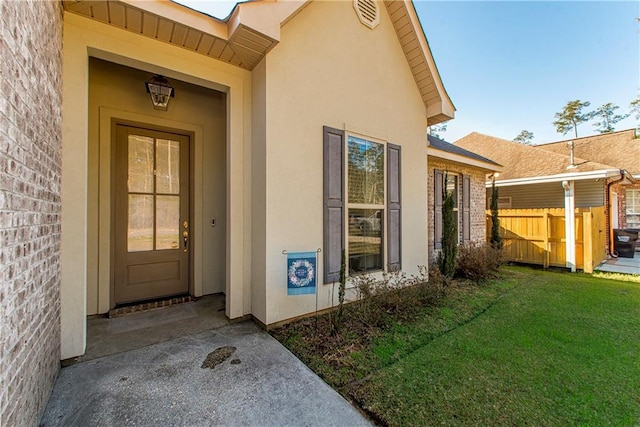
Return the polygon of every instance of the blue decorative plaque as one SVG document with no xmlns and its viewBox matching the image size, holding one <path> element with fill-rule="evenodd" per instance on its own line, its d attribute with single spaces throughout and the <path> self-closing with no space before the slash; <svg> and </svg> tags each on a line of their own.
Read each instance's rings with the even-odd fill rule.
<svg viewBox="0 0 640 427">
<path fill-rule="evenodd" d="M 294 295 L 315 294 L 316 290 L 316 252 L 300 252 L 296 253 L 287 253 L 287 285 L 288 295 Z"/>
</svg>

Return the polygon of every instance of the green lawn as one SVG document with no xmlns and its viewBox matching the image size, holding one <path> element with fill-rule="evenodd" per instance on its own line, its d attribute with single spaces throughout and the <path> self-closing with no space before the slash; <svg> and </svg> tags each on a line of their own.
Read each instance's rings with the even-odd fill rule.
<svg viewBox="0 0 640 427">
<path fill-rule="evenodd" d="M 636 284 L 598 279 L 587 276 L 511 268 L 509 272 L 523 283 L 506 294 L 473 320 L 433 340 L 378 371 L 350 390 L 361 406 L 388 425 L 482 424 L 585 425 L 638 425 L 640 421 L 640 286 Z M 401 340 L 400 336 L 382 338 L 377 350 L 389 348 L 388 342 Z"/>
<path fill-rule="evenodd" d="M 461 286 L 449 291 L 437 305 L 424 308 L 409 321 L 400 321 L 359 341 L 353 337 L 339 337 L 329 346 L 326 339 L 309 339 L 319 331 L 309 321 L 289 326 L 273 333 L 279 339 L 332 386 L 359 405 L 380 423 L 391 425 L 524 425 L 640 425 L 640 287 L 638 283 L 615 281 L 578 274 L 547 272 L 520 267 L 504 268 L 503 277 L 480 286 Z"/>
</svg>

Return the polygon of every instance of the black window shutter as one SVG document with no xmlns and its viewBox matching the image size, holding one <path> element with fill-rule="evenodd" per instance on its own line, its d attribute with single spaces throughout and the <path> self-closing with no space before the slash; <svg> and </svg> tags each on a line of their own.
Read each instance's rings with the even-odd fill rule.
<svg viewBox="0 0 640 427">
<path fill-rule="evenodd" d="M 436 249 L 442 249 L 442 238 L 443 226 L 442 222 L 443 218 L 442 216 L 443 194 L 443 171 L 435 169 L 434 174 L 434 245 Z"/>
<path fill-rule="evenodd" d="M 462 217 L 463 239 L 464 242 L 467 242 L 471 240 L 470 219 L 470 177 L 463 175 L 462 200 L 462 210 L 463 212 Z"/>
<path fill-rule="evenodd" d="M 387 248 L 388 254 L 387 258 L 389 271 L 401 270 L 401 147 L 393 144 L 387 143 L 387 205 Z"/>
<path fill-rule="evenodd" d="M 324 126 L 323 130 L 324 184 L 324 206 L 323 210 L 324 232 L 323 252 L 324 256 L 324 283 L 331 283 L 339 281 L 340 277 L 341 260 L 344 247 L 344 198 L 345 186 L 343 173 L 344 169 L 344 131 Z"/>
</svg>

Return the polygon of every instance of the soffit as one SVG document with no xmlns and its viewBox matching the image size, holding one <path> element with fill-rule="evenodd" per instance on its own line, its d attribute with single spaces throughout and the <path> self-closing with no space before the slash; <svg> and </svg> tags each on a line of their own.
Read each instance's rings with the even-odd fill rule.
<svg viewBox="0 0 640 427">
<path fill-rule="evenodd" d="M 63 0 L 64 10 L 113 26 L 190 50 L 251 71 L 279 41 L 280 26 L 284 25 L 305 7 L 310 0 L 296 0 L 284 1 L 270 0 L 241 3 L 237 5 L 230 17 L 222 21 L 169 1 L 113 0 Z M 427 125 L 434 125 L 454 118 L 455 108 L 445 90 L 420 23 L 412 3 L 408 0 L 385 0 L 384 2 L 426 108 Z"/>
<path fill-rule="evenodd" d="M 410 1 L 394 0 L 385 0 L 385 4 L 392 21 L 395 30 L 427 110 L 428 125 L 434 125 L 454 118 L 455 108 L 444 87 L 422 28 L 414 8 Z"/>
<path fill-rule="evenodd" d="M 271 49 L 278 43 L 277 39 L 236 21 L 230 31 L 228 22 L 219 20 L 170 2 L 153 2 L 118 0 L 63 0 L 64 10 L 113 26 L 196 52 L 251 71 L 265 55 Z"/>
</svg>

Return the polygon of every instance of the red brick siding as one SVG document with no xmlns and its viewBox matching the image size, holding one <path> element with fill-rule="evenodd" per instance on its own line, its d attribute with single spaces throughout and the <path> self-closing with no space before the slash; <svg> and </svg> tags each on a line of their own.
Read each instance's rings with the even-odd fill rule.
<svg viewBox="0 0 640 427">
<path fill-rule="evenodd" d="M 612 191 L 616 192 L 618 196 L 618 218 L 619 228 L 627 228 L 626 213 L 626 189 L 635 189 L 640 190 L 640 183 L 637 184 L 616 184 L 612 185 Z"/>
<path fill-rule="evenodd" d="M 629 228 L 634 225 L 627 224 L 626 213 L 626 189 L 635 189 L 640 190 L 640 183 L 636 184 L 616 184 L 612 185 L 612 191 L 616 192 L 618 196 L 618 204 L 617 208 L 618 212 L 618 228 Z M 636 246 L 636 250 L 640 250 L 640 239 Z"/>
<path fill-rule="evenodd" d="M 428 248 L 429 260 L 433 261 L 436 255 L 434 247 L 434 232 L 435 228 L 434 207 L 435 203 L 434 192 L 434 170 L 437 169 L 460 175 L 470 176 L 471 181 L 471 193 L 470 198 L 471 204 L 470 211 L 471 241 L 478 242 L 486 241 L 486 222 L 485 215 L 486 205 L 485 172 L 475 168 L 467 167 L 433 158 L 428 158 L 428 223 Z M 459 177 L 459 201 L 458 205 L 462 207 L 462 181 Z M 460 211 L 459 218 L 461 224 L 462 219 L 462 214 Z M 459 229 L 462 233 L 462 228 L 459 224 Z M 459 240 L 462 241 L 462 235 Z"/>
</svg>

